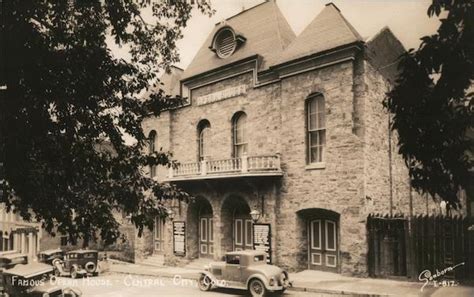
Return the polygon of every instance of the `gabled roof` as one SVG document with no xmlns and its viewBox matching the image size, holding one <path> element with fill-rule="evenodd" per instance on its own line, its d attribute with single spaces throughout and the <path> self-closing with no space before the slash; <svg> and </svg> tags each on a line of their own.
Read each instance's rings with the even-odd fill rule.
<svg viewBox="0 0 474 297">
<path fill-rule="evenodd" d="M 276 65 L 324 51 L 348 44 L 364 40 L 354 28 L 343 16 L 338 8 L 333 3 L 328 3 L 326 6 L 304 30 L 291 43 L 280 55 L 275 64 Z"/>
<path fill-rule="evenodd" d="M 279 55 L 295 37 L 294 33 L 274 1 L 270 0 L 243 11 L 235 15 L 216 25 L 190 64 L 184 72 L 183 77 L 185 79 L 235 62 L 259 54 L 263 59 L 263 63 L 261 69 L 274 63 Z M 209 49 L 216 32 L 224 26 L 228 26 L 240 34 L 247 40 L 229 57 L 222 59 Z"/>
</svg>

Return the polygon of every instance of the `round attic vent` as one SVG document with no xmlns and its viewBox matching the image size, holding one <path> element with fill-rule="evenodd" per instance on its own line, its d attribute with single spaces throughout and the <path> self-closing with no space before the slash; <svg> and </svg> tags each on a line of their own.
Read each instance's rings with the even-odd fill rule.
<svg viewBox="0 0 474 297">
<path fill-rule="evenodd" d="M 225 58 L 231 55 L 232 55 L 236 48 L 237 44 L 237 42 L 234 33 L 229 29 L 224 29 L 220 31 L 216 37 L 215 42 L 215 48 L 217 55 L 221 58 Z"/>
</svg>

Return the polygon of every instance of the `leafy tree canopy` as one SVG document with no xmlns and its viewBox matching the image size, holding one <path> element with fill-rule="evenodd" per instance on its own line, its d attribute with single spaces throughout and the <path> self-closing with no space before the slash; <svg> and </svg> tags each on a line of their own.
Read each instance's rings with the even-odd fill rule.
<svg viewBox="0 0 474 297">
<path fill-rule="evenodd" d="M 401 72 L 394 88 L 388 93 L 386 107 L 394 114 L 392 128 L 398 132 L 400 150 L 409 168 L 413 187 L 419 191 L 428 193 L 435 197 L 440 197 L 452 207 L 457 207 L 459 203 L 457 195 L 459 189 L 467 186 L 469 182 L 468 170 L 473 167 L 472 150 L 473 113 L 474 43 L 474 2 L 461 0 L 434 0 L 428 10 L 428 15 L 441 17 L 441 24 L 436 34 L 423 37 L 419 50 L 410 50 L 402 56 L 399 65 Z"/>
<path fill-rule="evenodd" d="M 163 109 L 172 107 L 178 103 L 160 89 L 155 75 L 179 60 L 176 43 L 188 21 L 193 7 L 206 14 L 213 13 L 207 2 L 131 0 L 51 1 L 47 0 L 31 1 L 11 0 L 3 1 L 2 80 L 0 84 L 7 88 L 1 91 L 0 112 L 0 156 L 3 160 L 5 179 L 2 200 L 25 219 L 41 221 L 48 231 L 69 234 L 71 239 L 82 238 L 88 243 L 97 233 L 107 242 L 114 242 L 120 234 L 118 230 L 119 225 L 112 213 L 117 210 L 131 215 L 131 220 L 141 231 L 146 227 L 152 228 L 155 215 L 166 215 L 163 200 L 172 198 L 187 199 L 187 194 L 170 185 L 160 184 L 143 174 L 142 168 L 151 165 L 172 166 L 170 154 L 158 152 L 148 156 L 143 153 L 148 142 L 141 125 L 144 118 L 151 114 L 158 115 Z M 108 35 L 116 44 L 129 48 L 130 62 L 114 57 L 106 42 Z M 132 146 L 124 142 L 124 132 L 137 140 Z M 142 98 L 142 93 L 151 94 Z"/>
</svg>

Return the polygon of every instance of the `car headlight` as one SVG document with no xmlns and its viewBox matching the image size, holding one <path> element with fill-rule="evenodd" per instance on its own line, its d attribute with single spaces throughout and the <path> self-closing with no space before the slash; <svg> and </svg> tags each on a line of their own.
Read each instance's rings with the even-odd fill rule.
<svg viewBox="0 0 474 297">
<path fill-rule="evenodd" d="M 49 297 L 50 296 L 49 293 L 43 293 L 42 297 Z"/>
<path fill-rule="evenodd" d="M 270 286 L 274 286 L 275 284 L 275 280 L 272 276 L 272 278 L 270 278 L 269 284 Z"/>
</svg>

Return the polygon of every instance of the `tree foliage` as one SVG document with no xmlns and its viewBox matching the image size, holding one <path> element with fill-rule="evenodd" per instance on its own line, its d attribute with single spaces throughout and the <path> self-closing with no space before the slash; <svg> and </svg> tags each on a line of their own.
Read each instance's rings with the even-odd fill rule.
<svg viewBox="0 0 474 297">
<path fill-rule="evenodd" d="M 142 231 L 144 227 L 152 228 L 155 215 L 166 215 L 164 205 L 166 199 L 186 199 L 188 195 L 170 184 L 160 184 L 143 174 L 142 169 L 150 165 L 172 166 L 170 154 L 161 151 L 150 155 L 143 154 L 148 141 L 142 130 L 142 119 L 180 103 L 159 89 L 157 74 L 179 60 L 176 44 L 195 6 L 201 13 L 212 14 L 208 2 L 169 1 L 129 0 L 47 1 L 2 1 L 3 36 L 2 45 L 2 66 L 4 73 L 1 84 L 8 89 L 1 91 L 1 120 L 0 149 L 3 158 L 5 179 L 3 201 L 26 219 L 41 221 L 48 231 L 69 234 L 71 238 L 84 238 L 86 243 L 98 234 L 107 242 L 112 242 L 119 236 L 118 223 L 114 216 L 116 210 L 131 215 L 131 221 Z M 130 61 L 115 57 L 107 45 L 108 36 L 115 43 L 129 49 Z M 124 133 L 137 140 L 131 145 L 125 144 Z"/>
<path fill-rule="evenodd" d="M 436 34 L 423 37 L 420 47 L 416 50 L 412 49 L 402 56 L 399 64 L 400 74 L 394 88 L 388 93 L 386 107 L 394 114 L 392 128 L 398 132 L 400 152 L 408 165 L 413 187 L 418 190 L 447 201 L 450 206 L 454 207 L 458 206 L 458 190 L 466 187 L 469 182 L 468 171 L 473 165 L 472 153 L 473 141 L 471 132 L 473 128 L 473 95 L 472 90 L 474 74 L 474 5 L 473 1 L 455 0 L 434 0 L 428 11 L 428 15 L 440 17 L 440 25 Z"/>
</svg>

